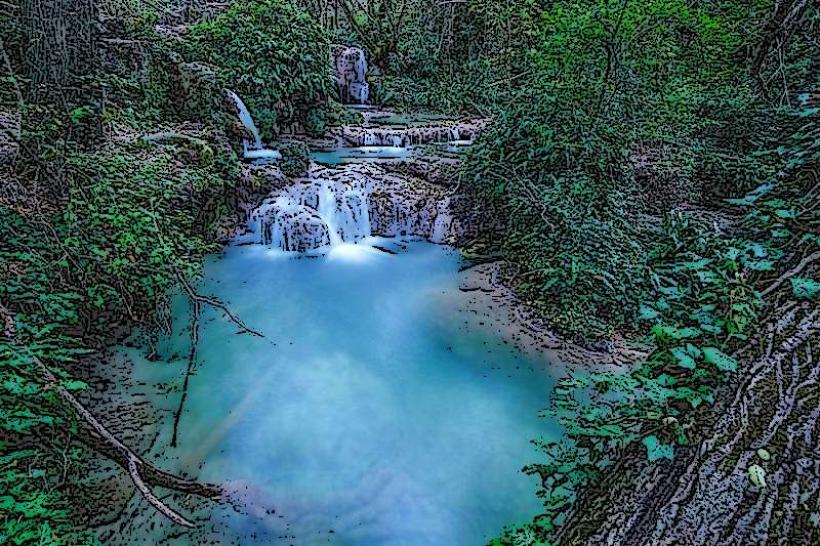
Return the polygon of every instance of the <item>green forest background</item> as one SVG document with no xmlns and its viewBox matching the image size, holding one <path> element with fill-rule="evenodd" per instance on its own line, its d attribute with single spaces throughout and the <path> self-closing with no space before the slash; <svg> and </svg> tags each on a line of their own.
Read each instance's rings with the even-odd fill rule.
<svg viewBox="0 0 820 546">
<path fill-rule="evenodd" d="M 594 345 L 625 338 L 648 353 L 639 366 L 623 374 L 575 374 L 559 383 L 550 412 L 567 428 L 568 440 L 543 447 L 545 459 L 525 470 L 541 477 L 544 513 L 528 526 L 508 529 L 497 544 L 552 544 L 560 527 L 619 458 L 636 455 L 660 464 L 697 440 L 727 378 L 744 373 L 745 360 L 734 356 L 790 302 L 816 307 L 820 293 L 820 123 L 820 11 L 814 2 L 758 0 L 476 0 L 463 3 L 428 0 L 243 0 L 220 6 L 194 0 L 8 0 L 0 2 L 0 426 L 0 544 L 94 544 L 95 538 L 76 515 L 84 497 L 83 463 L 90 454 L 81 423 L 60 393 L 85 390 L 76 366 L 135 324 L 161 333 L 168 322 L 167 292 L 182 279 L 197 277 L 201 260 L 238 217 L 239 203 L 266 193 L 266 180 L 241 175 L 238 157 L 242 133 L 221 90 L 231 88 L 244 98 L 269 142 L 296 133 L 320 135 L 330 126 L 357 120 L 336 101 L 330 61 L 333 44 L 356 44 L 368 53 L 373 101 L 396 110 L 482 115 L 493 119 L 460 166 L 459 184 L 483 219 L 481 234 L 465 249 L 473 256 L 503 256 L 505 280 L 565 337 Z M 304 146 L 282 146 L 284 171 L 298 175 L 306 166 Z"/>
</svg>

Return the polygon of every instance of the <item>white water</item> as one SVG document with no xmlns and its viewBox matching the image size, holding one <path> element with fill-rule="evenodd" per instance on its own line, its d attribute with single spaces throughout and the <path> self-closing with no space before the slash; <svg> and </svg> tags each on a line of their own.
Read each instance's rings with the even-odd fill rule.
<svg viewBox="0 0 820 546">
<path fill-rule="evenodd" d="M 242 100 L 237 94 L 230 90 L 225 90 L 226 95 L 233 101 L 237 108 L 238 117 L 240 121 L 250 134 L 253 140 L 243 139 L 243 154 L 246 159 L 257 160 L 268 160 L 281 159 L 281 155 L 278 151 L 264 148 L 259 130 L 255 124 L 250 112 Z"/>
<path fill-rule="evenodd" d="M 263 204 L 252 214 L 251 227 L 256 234 L 255 241 L 285 251 L 302 251 L 320 249 L 327 246 L 334 247 L 347 243 L 356 243 L 372 235 L 369 210 L 369 196 L 371 190 L 366 182 L 357 181 L 347 184 L 326 180 L 318 179 L 312 181 L 291 186 Z"/>
<path fill-rule="evenodd" d="M 430 241 L 439 244 L 444 243 L 453 221 L 452 215 L 450 214 L 449 207 L 449 197 L 437 204 L 437 214 L 434 223 Z"/>
<path fill-rule="evenodd" d="M 349 47 L 340 52 L 335 61 L 336 65 L 336 77 L 339 88 L 340 100 L 344 103 L 349 103 L 357 105 L 366 105 L 369 100 L 369 86 L 366 80 L 367 63 L 364 51 L 355 47 Z"/>
</svg>

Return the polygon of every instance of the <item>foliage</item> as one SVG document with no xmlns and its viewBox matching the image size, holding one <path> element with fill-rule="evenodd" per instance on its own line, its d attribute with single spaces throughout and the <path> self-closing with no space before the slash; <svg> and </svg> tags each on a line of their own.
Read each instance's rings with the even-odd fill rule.
<svg viewBox="0 0 820 546">
<path fill-rule="evenodd" d="M 4 204 L 0 216 L 0 280 L 0 303 L 14 312 L 14 339 L 0 341 L 0 429 L 3 439 L 0 449 L 0 537 L 12 544 L 92 544 L 94 539 L 76 528 L 64 487 L 77 481 L 84 452 L 72 444 L 73 421 L 51 389 L 43 389 L 41 372 L 31 359 L 35 356 L 48 364 L 70 391 L 84 389 L 85 383 L 71 379 L 66 371 L 126 321 L 162 321 L 162 303 L 177 274 L 193 275 L 203 254 L 212 250 L 215 231 L 227 215 L 232 181 L 238 179 L 234 155 L 185 142 L 164 146 L 133 144 L 95 152 L 72 152 L 62 169 L 69 183 L 67 205 L 46 213 L 31 213 Z"/>
<path fill-rule="evenodd" d="M 748 51 L 759 51 L 768 8 L 764 3 L 590 2 L 555 2 L 541 8 L 523 69 L 530 71 L 468 154 L 461 180 L 481 206 L 488 231 L 483 237 L 488 253 L 502 255 L 508 263 L 507 280 L 559 330 L 585 340 L 610 337 L 614 331 L 645 331 L 650 353 L 632 368 L 621 372 L 576 373 L 558 383 L 548 415 L 564 424 L 567 442 L 542 446 L 547 461 L 526 469 L 541 478 L 545 511 L 531 525 L 508 530 L 499 544 L 546 543 L 582 495 L 624 454 L 642 453 L 653 464 L 670 459 L 697 434 L 697 409 L 710 405 L 726 375 L 744 371 L 732 353 L 749 340 L 765 303 L 760 287 L 775 284 L 786 268 L 817 250 L 816 175 L 818 134 L 812 122 L 818 112 L 812 106 L 791 108 L 765 101 L 754 72 L 778 70 L 787 87 L 779 99 L 786 105 L 798 90 L 817 84 L 804 70 L 818 65 L 803 37 L 781 50 L 784 63 L 757 67 Z M 790 277 L 787 288 L 796 299 L 816 298 L 817 279 L 808 274 Z M 749 212 L 738 222 L 739 206 Z"/>
<path fill-rule="evenodd" d="M 318 116 L 317 108 L 327 104 L 333 93 L 329 73 L 330 45 L 328 35 L 309 15 L 285 0 L 255 0 L 248 2 L 237 2 L 213 20 L 196 24 L 186 40 L 186 56 L 193 61 L 203 61 L 216 67 L 221 85 L 234 90 L 243 98 L 254 115 L 264 137 L 271 138 L 295 124 L 299 124 L 309 115 Z M 317 131 L 316 121 L 311 121 L 312 128 Z"/>
<path fill-rule="evenodd" d="M 305 175 L 308 169 L 310 162 L 310 150 L 304 143 L 298 142 L 292 142 L 280 146 L 279 150 L 282 155 L 282 159 L 279 164 L 282 171 L 287 177 L 299 177 Z"/>
<path fill-rule="evenodd" d="M 778 173 L 744 198 L 728 200 L 746 211 L 740 236 L 720 236 L 682 215 L 670 215 L 664 224 L 665 244 L 652 258 L 653 298 L 640 305 L 640 320 L 650 327 L 652 350 L 638 366 L 621 373 L 577 373 L 558 382 L 548 415 L 562 423 L 568 435 L 562 443 L 541 445 L 548 462 L 531 465 L 526 471 L 541 477 L 545 512 L 525 529 L 535 538 L 525 544 L 544 542 L 566 517 L 578 496 L 610 468 L 613 462 L 637 443 L 650 463 L 673 458 L 678 448 L 689 444 L 698 430 L 696 408 L 713 404 L 718 387 L 727 374 L 743 373 L 742 364 L 732 356 L 733 350 L 741 347 L 759 324 L 760 311 L 765 305 L 759 286 L 772 286 L 788 264 L 820 249 L 820 211 L 816 211 L 817 188 L 812 174 L 820 164 L 820 142 L 816 128 L 799 123 L 795 133 L 784 139 L 775 154 L 780 158 Z M 793 276 L 790 287 L 797 299 L 815 297 L 815 281 Z M 521 529 L 510 529 L 501 540 L 502 544 L 513 544 Z M 804 112 L 794 114 L 800 119 Z"/>
</svg>

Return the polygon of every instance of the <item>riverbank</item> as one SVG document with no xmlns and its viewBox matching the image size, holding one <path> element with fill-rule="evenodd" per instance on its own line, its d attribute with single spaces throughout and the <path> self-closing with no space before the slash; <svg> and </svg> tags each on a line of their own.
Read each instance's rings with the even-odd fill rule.
<svg viewBox="0 0 820 546">
<path fill-rule="evenodd" d="M 460 311 L 468 325 L 494 331 L 509 343 L 534 358 L 548 362 L 554 373 L 559 376 L 568 371 L 579 370 L 602 372 L 612 372 L 625 371 L 647 354 L 638 346 L 626 343 L 622 337 L 616 337 L 605 343 L 597 343 L 595 347 L 570 341 L 555 333 L 551 326 L 528 304 L 519 297 L 511 287 L 504 283 L 499 271 L 503 267 L 501 261 L 469 265 L 462 270 L 460 278 L 460 290 L 469 295 Z"/>
</svg>

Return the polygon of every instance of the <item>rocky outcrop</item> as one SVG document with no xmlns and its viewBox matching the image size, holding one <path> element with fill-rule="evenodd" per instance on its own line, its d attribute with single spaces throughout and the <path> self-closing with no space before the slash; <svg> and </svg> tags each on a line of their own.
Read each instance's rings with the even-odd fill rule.
<svg viewBox="0 0 820 546">
<path fill-rule="evenodd" d="M 265 245 L 270 245 L 275 241 L 283 250 L 301 252 L 322 247 L 330 243 L 328 227 L 315 209 L 307 206 L 291 206 L 288 202 L 282 203 L 277 200 L 271 203 L 264 203 L 260 209 L 264 213 L 259 215 L 262 241 Z"/>
<path fill-rule="evenodd" d="M 342 46 L 336 46 L 333 51 L 335 72 L 340 101 L 345 104 L 367 104 L 369 99 L 369 87 L 366 79 L 367 65 L 365 53 L 361 48 Z"/>
<path fill-rule="evenodd" d="M 488 121 L 483 119 L 469 119 L 467 120 L 451 120 L 438 122 L 432 125 L 416 126 L 408 125 L 362 126 L 345 126 L 332 129 L 329 135 L 341 146 L 407 146 L 437 143 L 445 143 L 457 141 L 472 141 L 485 126 Z"/>
</svg>

